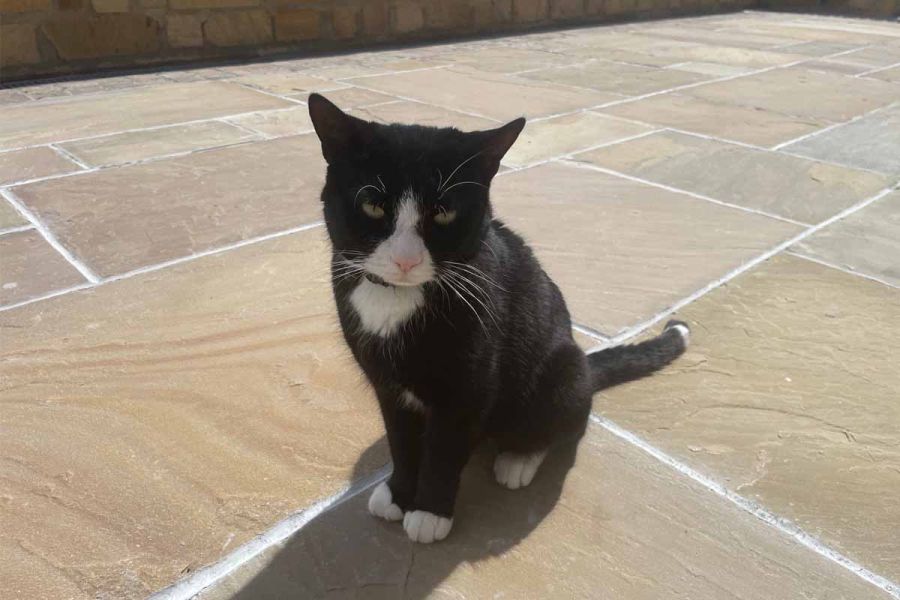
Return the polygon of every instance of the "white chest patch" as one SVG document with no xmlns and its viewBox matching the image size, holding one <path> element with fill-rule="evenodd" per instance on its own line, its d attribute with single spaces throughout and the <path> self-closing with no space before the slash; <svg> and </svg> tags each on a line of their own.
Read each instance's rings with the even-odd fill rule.
<svg viewBox="0 0 900 600">
<path fill-rule="evenodd" d="M 382 286 L 363 279 L 351 294 L 350 301 L 359 318 L 361 328 L 366 332 L 384 337 L 390 336 L 413 316 L 416 311 L 424 304 L 424 296 L 420 287 L 406 287 Z"/>
</svg>

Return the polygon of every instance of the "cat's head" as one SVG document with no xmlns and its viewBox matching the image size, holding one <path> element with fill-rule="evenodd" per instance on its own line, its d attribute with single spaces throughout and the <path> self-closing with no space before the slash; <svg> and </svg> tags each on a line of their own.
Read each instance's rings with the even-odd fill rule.
<svg viewBox="0 0 900 600">
<path fill-rule="evenodd" d="M 322 194 L 326 224 L 336 253 L 343 262 L 347 273 L 366 273 L 392 285 L 403 286 L 421 285 L 435 279 L 443 265 L 467 262 L 480 250 L 490 222 L 489 187 L 502 158 L 517 138 L 525 123 L 522 118 L 496 129 L 476 132 L 463 132 L 456 129 L 368 122 L 346 114 L 321 95 L 314 94 L 309 97 L 309 112 L 328 165 L 326 181 Z"/>
</svg>

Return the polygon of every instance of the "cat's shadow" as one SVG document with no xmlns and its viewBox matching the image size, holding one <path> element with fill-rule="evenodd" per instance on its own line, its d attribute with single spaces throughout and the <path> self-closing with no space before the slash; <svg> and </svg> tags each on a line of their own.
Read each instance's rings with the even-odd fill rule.
<svg viewBox="0 0 900 600">
<path fill-rule="evenodd" d="M 568 472 L 575 462 L 576 446 L 571 445 L 551 451 L 529 488 L 513 491 L 502 488 L 493 481 L 491 467 L 494 451 L 489 445 L 480 448 L 464 472 L 453 531 L 445 541 L 430 545 L 418 545 L 409 541 L 399 523 L 387 523 L 369 515 L 366 506 L 370 489 L 365 490 L 317 516 L 287 541 L 258 573 L 236 590 L 231 597 L 244 600 L 335 598 L 426 598 L 461 566 L 506 554 L 534 531 L 557 504 Z M 386 442 L 383 438 L 366 450 L 360 457 L 354 470 L 354 480 L 367 476 L 387 455 Z M 469 573 L 459 584 L 470 593 L 457 589 L 465 595 L 479 594 L 471 588 L 475 578 Z M 506 559 L 515 561 L 514 553 Z"/>
</svg>

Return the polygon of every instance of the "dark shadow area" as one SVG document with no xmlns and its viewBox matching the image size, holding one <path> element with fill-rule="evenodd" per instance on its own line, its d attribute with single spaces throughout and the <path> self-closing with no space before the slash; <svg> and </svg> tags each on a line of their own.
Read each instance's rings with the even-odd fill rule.
<svg viewBox="0 0 900 600">
<path fill-rule="evenodd" d="M 367 511 L 369 488 L 317 517 L 289 539 L 271 561 L 232 597 L 242 600 L 341 598 L 425 598 L 463 563 L 473 563 L 505 554 L 526 538 L 555 507 L 560 497 L 567 474 L 575 462 L 577 448 L 574 444 L 558 448 L 549 455 L 529 488 L 513 491 L 500 487 L 493 479 L 492 464 L 495 451 L 487 445 L 479 449 L 465 470 L 452 532 L 445 541 L 430 545 L 418 545 L 409 541 L 400 523 L 388 523 L 373 517 Z M 354 481 L 367 476 L 374 457 L 381 456 L 386 452 L 386 443 L 383 438 L 362 454 L 354 472 Z"/>
</svg>

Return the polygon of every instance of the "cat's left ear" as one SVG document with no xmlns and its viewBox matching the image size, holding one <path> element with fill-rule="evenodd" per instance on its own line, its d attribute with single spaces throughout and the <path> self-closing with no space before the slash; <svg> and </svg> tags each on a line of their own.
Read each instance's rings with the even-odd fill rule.
<svg viewBox="0 0 900 600">
<path fill-rule="evenodd" d="M 500 162 L 516 140 L 524 127 L 526 122 L 525 118 L 520 117 L 499 128 L 482 132 L 484 137 L 483 147 L 480 155 L 490 178 L 494 176 L 499 168 Z"/>
<path fill-rule="evenodd" d="M 365 149 L 371 140 L 369 124 L 362 120 L 348 115 L 327 99 L 319 94 L 313 93 L 308 97 L 308 106 L 309 114 L 315 130 L 321 142 L 323 156 L 330 165 L 355 152 L 359 153 Z"/>
</svg>

